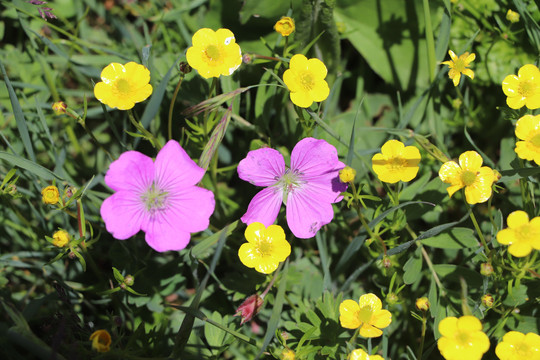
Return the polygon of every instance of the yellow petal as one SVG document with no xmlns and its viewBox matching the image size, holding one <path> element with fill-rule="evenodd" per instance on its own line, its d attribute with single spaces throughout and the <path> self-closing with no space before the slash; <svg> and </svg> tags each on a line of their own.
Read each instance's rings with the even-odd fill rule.
<svg viewBox="0 0 540 360">
<path fill-rule="evenodd" d="M 535 95 L 527 97 L 526 100 L 525 104 L 528 109 L 535 109 L 540 108 L 540 92 L 537 92 Z"/>
<path fill-rule="evenodd" d="M 217 44 L 222 44 L 227 46 L 235 43 L 235 38 L 233 32 L 228 29 L 221 28 L 216 31 L 215 37 L 216 36 Z"/>
<path fill-rule="evenodd" d="M 259 260 L 255 266 L 255 269 L 259 272 L 265 274 L 269 274 L 273 272 L 278 268 L 279 262 L 270 257 L 262 256 L 264 257 L 259 258 Z"/>
<path fill-rule="evenodd" d="M 289 65 L 289 69 L 293 69 L 293 71 L 303 70 L 307 69 L 308 65 L 308 60 L 304 55 L 300 54 L 295 54 L 291 59 Z"/>
<path fill-rule="evenodd" d="M 463 188 L 465 186 L 461 184 L 456 184 L 458 185 L 453 185 L 449 187 L 446 189 L 449 195 L 449 197 L 452 197 L 454 193 Z"/>
<path fill-rule="evenodd" d="M 530 254 L 532 250 L 532 248 L 530 244 L 526 242 L 522 241 L 513 244 L 509 246 L 508 250 L 513 256 L 518 257 L 524 257 Z"/>
<path fill-rule="evenodd" d="M 325 78 L 327 74 L 327 69 L 323 62 L 316 58 L 312 58 L 308 60 L 307 64 L 308 68 L 312 73 L 316 79 L 321 80 Z"/>
<path fill-rule="evenodd" d="M 466 56 L 465 60 L 463 61 L 468 64 L 475 60 L 476 56 L 475 53 L 471 53 L 470 55 Z M 464 55 L 467 54 L 466 52 Z"/>
<path fill-rule="evenodd" d="M 525 105 L 526 99 L 526 98 L 519 95 L 518 95 L 511 97 L 512 96 L 508 96 L 506 101 L 508 106 L 513 109 L 519 109 Z"/>
<path fill-rule="evenodd" d="M 119 76 L 123 74 L 125 70 L 123 65 L 119 63 L 111 63 L 103 69 L 101 73 L 101 77 L 102 81 L 108 84 Z"/>
<path fill-rule="evenodd" d="M 507 226 L 512 229 L 516 229 L 522 226 L 530 224 L 529 223 L 529 217 L 528 215 L 525 211 L 519 210 L 511 213 L 507 218 Z"/>
<path fill-rule="evenodd" d="M 387 328 L 385 327 L 389 326 L 392 320 L 392 316 L 390 312 L 387 310 L 383 309 L 376 312 L 373 314 L 370 324 L 380 329 Z"/>
<path fill-rule="evenodd" d="M 378 337 L 382 335 L 383 331 L 371 325 L 367 324 L 363 324 L 359 332 L 361 336 L 368 338 Z"/>
<path fill-rule="evenodd" d="M 455 62 L 458 58 L 456 54 L 451 50 L 449 50 L 448 53 L 452 60 L 453 61 Z"/>
<path fill-rule="evenodd" d="M 519 119 L 516 123 L 515 130 L 515 134 L 519 139 L 523 140 L 527 140 L 532 137 L 537 130 L 540 130 L 540 116 L 525 115 Z"/>
<path fill-rule="evenodd" d="M 258 244 L 259 239 L 265 234 L 266 229 L 265 225 L 259 222 L 254 222 L 250 224 L 249 224 L 246 229 L 244 233 L 244 235 L 247 241 L 252 244 Z"/>
<path fill-rule="evenodd" d="M 256 266 L 259 262 L 261 258 L 257 250 L 253 244 L 247 243 L 243 243 L 239 249 L 238 254 L 241 262 L 247 267 L 252 268 Z"/>
<path fill-rule="evenodd" d="M 540 71 L 535 65 L 531 64 L 527 64 L 523 66 L 518 70 L 518 76 L 522 81 L 525 80 L 529 80 L 536 79 L 540 78 Z"/>
<path fill-rule="evenodd" d="M 462 170 L 468 170 L 473 172 L 477 172 L 480 168 L 482 165 L 483 161 L 481 156 L 475 151 L 469 151 L 462 153 L 459 158 L 459 164 Z"/>
<path fill-rule="evenodd" d="M 507 228 L 499 231 L 496 236 L 497 240 L 500 244 L 507 245 L 511 244 L 517 241 L 515 234 L 515 230 Z"/>
<path fill-rule="evenodd" d="M 503 91 L 506 96 L 516 96 L 518 93 L 519 82 L 519 78 L 515 75 L 509 75 L 504 78 L 504 79 L 502 83 L 502 87 Z"/>
<path fill-rule="evenodd" d="M 448 161 L 442 165 L 439 171 L 439 176 L 442 181 L 446 183 L 451 183 L 453 184 L 461 182 L 460 178 L 462 170 L 458 164 L 454 161 Z"/>
<path fill-rule="evenodd" d="M 457 325 L 458 319 L 455 317 L 447 317 L 440 321 L 438 328 L 438 329 L 442 336 L 451 337 L 457 332 Z"/>
<path fill-rule="evenodd" d="M 340 323 L 342 327 L 351 329 L 355 329 L 359 327 L 361 323 L 358 317 L 358 313 L 360 309 L 358 303 L 352 300 L 348 299 L 343 301 L 339 306 L 340 318 Z"/>
<path fill-rule="evenodd" d="M 456 325 L 459 330 L 465 332 L 481 331 L 482 329 L 482 325 L 479 319 L 474 316 L 472 316 L 466 315 L 468 316 L 463 316 L 459 318 Z"/>
<path fill-rule="evenodd" d="M 458 86 L 460 82 L 461 77 L 461 73 L 459 72 L 458 72 L 452 77 L 451 77 L 453 81 L 454 86 Z"/>
<path fill-rule="evenodd" d="M 299 91 L 295 92 L 291 92 L 290 94 L 290 98 L 293 103 L 298 106 L 303 108 L 307 108 L 311 106 L 313 102 L 313 100 L 309 95 L 309 93 L 302 91 Z"/>
<path fill-rule="evenodd" d="M 388 158 L 397 157 L 401 157 L 403 153 L 405 147 L 403 143 L 397 140 L 388 140 L 381 148 L 381 152 Z"/>
<path fill-rule="evenodd" d="M 328 96 L 330 91 L 327 82 L 323 80 L 321 80 L 315 84 L 314 88 L 310 91 L 310 95 L 314 101 L 319 102 L 324 101 Z"/>
<path fill-rule="evenodd" d="M 132 82 L 139 84 L 148 84 L 150 81 L 150 72 L 145 66 L 138 64 L 134 62 L 129 62 L 124 66 L 126 74 Z"/>
<path fill-rule="evenodd" d="M 462 73 L 467 76 L 471 78 L 472 79 L 474 79 L 474 71 L 470 69 L 464 69 Z"/>
<path fill-rule="evenodd" d="M 374 294 L 373 293 L 369 293 L 361 296 L 359 300 L 359 307 L 362 308 L 368 306 L 373 310 L 371 311 L 377 311 L 382 309 L 382 303 L 380 299 Z"/>
<path fill-rule="evenodd" d="M 212 29 L 206 28 L 201 28 L 203 29 L 199 29 L 193 36 L 192 39 L 192 43 L 194 47 L 201 48 L 206 48 L 208 45 L 217 43 L 217 38 L 216 34 Z"/>
</svg>

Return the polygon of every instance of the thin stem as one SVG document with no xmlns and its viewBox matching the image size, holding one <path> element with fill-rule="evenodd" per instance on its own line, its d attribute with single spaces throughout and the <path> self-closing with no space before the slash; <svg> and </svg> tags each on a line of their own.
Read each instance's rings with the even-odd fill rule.
<svg viewBox="0 0 540 360">
<path fill-rule="evenodd" d="M 380 243 L 383 249 L 384 256 L 386 256 L 387 252 L 387 247 L 384 241 L 379 235 L 374 233 L 370 228 L 366 220 L 361 211 L 360 204 L 360 200 L 357 193 L 355 185 L 352 181 L 350 184 L 352 188 L 353 198 L 354 196 L 353 207 L 354 205 L 356 211 L 363 226 L 366 230 L 370 236 L 370 238 L 377 239 Z"/>
<path fill-rule="evenodd" d="M 180 88 L 183 80 L 184 79 L 184 75 L 185 74 L 181 73 L 171 101 L 169 109 L 168 120 L 168 139 L 171 140 L 172 138 L 172 120 L 174 105 Z"/>
<path fill-rule="evenodd" d="M 487 256 L 490 257 L 490 249 L 489 249 L 486 241 L 477 221 L 472 209 L 465 199 L 465 201 L 466 207 L 478 235 L 483 246 Z"/>
<path fill-rule="evenodd" d="M 427 323 L 426 315 L 426 311 L 422 311 L 423 316 L 422 319 L 421 339 L 421 341 L 417 357 L 417 360 L 422 360 L 423 351 L 425 339 L 426 327 L 426 321 Z"/>
<path fill-rule="evenodd" d="M 139 132 L 143 135 L 145 139 L 151 142 L 152 146 L 157 148 L 158 150 L 162 148 L 162 146 L 159 141 L 154 135 L 144 128 L 144 127 L 140 122 L 136 120 L 133 113 L 131 109 L 129 109 L 128 111 L 127 109 L 128 115 L 128 116 L 131 122 Z"/>
</svg>

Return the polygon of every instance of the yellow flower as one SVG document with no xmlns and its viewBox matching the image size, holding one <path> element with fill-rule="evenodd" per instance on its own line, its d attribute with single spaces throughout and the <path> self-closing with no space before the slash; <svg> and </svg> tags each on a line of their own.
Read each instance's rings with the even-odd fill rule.
<svg viewBox="0 0 540 360">
<path fill-rule="evenodd" d="M 384 358 L 379 355 L 369 355 L 362 349 L 354 349 L 349 355 L 347 359 L 348 360 L 384 360 Z"/>
<path fill-rule="evenodd" d="M 53 235 L 53 240 L 52 244 L 55 246 L 62 248 L 63 247 L 69 242 L 70 238 L 70 236 L 67 231 L 63 230 L 58 230 L 60 231 L 56 231 Z"/>
<path fill-rule="evenodd" d="M 188 48 L 186 55 L 189 65 L 198 71 L 203 78 L 218 77 L 221 75 L 227 76 L 232 74 L 241 64 L 242 58 L 240 46 L 235 41 L 234 33 L 227 29 L 219 29 L 216 31 L 206 28 L 201 28 L 192 36 L 192 47 Z"/>
<path fill-rule="evenodd" d="M 120 110 L 127 110 L 133 108 L 136 103 L 141 102 L 148 98 L 152 93 L 153 89 L 149 83 L 150 79 L 150 71 L 144 66 L 134 62 L 130 62 L 124 65 L 117 63 L 111 63 L 102 70 L 101 75 L 102 82 L 98 82 L 94 88 L 94 96 L 101 102 L 113 108 L 117 108 Z"/>
<path fill-rule="evenodd" d="M 88 340 L 92 340 L 92 348 L 97 351 L 100 352 L 108 352 L 110 349 L 111 341 L 111 337 L 108 331 L 106 330 L 98 330 L 94 332 L 93 332 Z"/>
<path fill-rule="evenodd" d="M 514 23 L 520 22 L 519 21 L 520 17 L 519 13 L 513 11 L 509 9 L 506 15 L 506 19 L 511 22 Z"/>
<path fill-rule="evenodd" d="M 502 83 L 502 88 L 504 93 L 507 97 L 506 101 L 508 106 L 513 109 L 519 109 L 525 105 L 528 109 L 536 109 L 540 107 L 540 70 L 534 65 L 528 64 L 521 67 L 518 71 L 518 75 L 509 75 L 505 77 Z"/>
<path fill-rule="evenodd" d="M 461 188 L 465 188 L 465 195 L 467 203 L 472 204 L 481 203 L 486 201 L 491 197 L 492 191 L 492 185 L 495 180 L 494 173 L 492 169 L 486 166 L 482 166 L 483 161 L 480 155 L 474 151 L 468 151 L 461 154 L 459 158 L 459 165 L 454 161 L 449 161 L 443 164 L 439 171 L 439 176 L 442 181 L 452 185 L 446 189 L 450 197 Z"/>
<path fill-rule="evenodd" d="M 283 351 L 281 355 L 281 360 L 295 360 L 295 357 L 296 355 L 294 351 L 290 349 L 287 349 Z"/>
<path fill-rule="evenodd" d="M 54 111 L 56 115 L 66 114 L 64 113 L 66 113 L 67 105 L 67 104 L 61 101 L 53 103 L 52 108 Z"/>
<path fill-rule="evenodd" d="M 304 55 L 298 54 L 292 57 L 289 64 L 289 69 L 284 72 L 283 79 L 290 92 L 290 98 L 293 103 L 300 107 L 307 108 L 311 106 L 314 101 L 319 102 L 325 100 L 329 94 L 329 88 L 327 82 L 324 80 L 327 74 L 327 69 L 323 62 L 315 58 L 307 59 Z"/>
<path fill-rule="evenodd" d="M 53 205 L 59 202 L 59 192 L 57 187 L 52 185 L 44 188 L 43 188 L 41 192 L 42 196 L 42 202 L 45 204 L 49 204 Z"/>
<path fill-rule="evenodd" d="M 449 50 L 449 54 L 452 60 L 442 62 L 442 64 L 448 65 L 450 69 L 448 73 L 449 78 L 453 80 L 454 86 L 458 86 L 461 78 L 461 74 L 465 75 L 474 80 L 474 74 L 473 70 L 469 69 L 470 63 L 475 60 L 475 53 L 466 52 L 458 57 L 452 50 Z"/>
<path fill-rule="evenodd" d="M 496 346 L 495 353 L 500 360 L 521 360 L 525 359 L 530 360 L 540 360 L 540 335 L 533 333 L 527 333 L 526 335 L 520 332 L 514 331 L 510 331 L 505 334 L 502 341 Z"/>
<path fill-rule="evenodd" d="M 488 336 L 482 330 L 482 324 L 475 316 L 463 316 L 459 318 L 453 317 L 448 317 L 442 320 L 439 324 L 439 331 L 442 336 L 437 342 L 438 348 L 442 355 L 447 360 L 480 360 L 482 356 L 489 348 L 490 344 Z"/>
<path fill-rule="evenodd" d="M 409 146 L 405 147 L 403 143 L 397 140 L 388 140 L 381 148 L 381 153 L 375 154 L 372 158 L 372 164 L 373 170 L 381 181 L 388 183 L 395 183 L 399 181 L 407 182 L 413 179 L 417 174 L 419 170 L 419 163 L 421 159 L 419 150 L 414 146 Z"/>
<path fill-rule="evenodd" d="M 341 182 L 346 183 L 351 183 L 354 179 L 356 175 L 356 170 L 348 166 L 346 166 L 346 167 L 339 171 L 339 177 Z"/>
<path fill-rule="evenodd" d="M 427 297 L 423 297 L 416 299 L 415 305 L 417 309 L 421 311 L 425 311 L 429 310 L 430 304 L 430 303 Z"/>
<path fill-rule="evenodd" d="M 340 323 L 343 328 L 354 329 L 360 328 L 360 335 L 364 337 L 378 337 L 382 335 L 382 329 L 390 325 L 392 318 L 391 314 L 388 310 L 382 309 L 382 302 L 377 296 L 371 293 L 368 293 L 361 296 L 358 303 L 352 300 L 345 300 L 339 305 L 340 317 Z"/>
<path fill-rule="evenodd" d="M 497 233 L 497 240 L 500 244 L 509 245 L 508 251 L 514 256 L 519 257 L 523 257 L 529 255 L 533 248 L 540 251 L 540 217 L 536 217 L 529 221 L 529 217 L 526 212 L 519 210 L 511 213 L 507 219 L 507 224 L 508 228 L 503 229 Z"/>
<path fill-rule="evenodd" d="M 520 158 L 528 160 L 532 160 L 538 165 L 540 165 L 540 115 L 532 116 L 534 115 L 525 115 L 518 120 L 516 124 L 515 131 L 516 136 L 523 141 L 517 141 L 516 144 L 515 151 Z"/>
<path fill-rule="evenodd" d="M 262 223 L 254 222 L 249 225 L 245 231 L 245 236 L 248 242 L 241 245 L 238 254 L 241 261 L 246 267 L 253 268 L 260 273 L 269 274 L 276 270 L 280 262 L 284 262 L 291 252 L 291 247 L 285 238 L 285 234 L 281 226 L 275 225 L 270 225 L 267 229 Z"/>
<path fill-rule="evenodd" d="M 289 36 L 295 29 L 295 24 L 293 19 L 289 17 L 283 17 L 274 25 L 274 29 L 283 36 Z"/>
</svg>

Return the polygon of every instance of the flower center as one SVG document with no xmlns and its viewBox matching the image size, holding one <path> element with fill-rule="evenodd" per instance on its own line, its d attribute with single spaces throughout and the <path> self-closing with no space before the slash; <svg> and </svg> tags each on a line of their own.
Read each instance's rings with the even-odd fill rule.
<svg viewBox="0 0 540 360">
<path fill-rule="evenodd" d="M 455 336 L 455 338 L 456 342 L 462 346 L 470 346 L 471 344 L 471 337 L 469 333 L 468 332 L 458 331 L 458 332 Z"/>
<path fill-rule="evenodd" d="M 458 58 L 454 63 L 454 69 L 459 72 L 463 72 L 466 69 L 467 65 L 463 60 Z"/>
<path fill-rule="evenodd" d="M 532 144 L 532 145 L 536 147 L 540 147 L 540 133 L 535 135 L 528 141 Z"/>
<path fill-rule="evenodd" d="M 276 186 L 280 187 L 283 191 L 283 201 L 286 206 L 288 194 L 293 192 L 297 188 L 301 186 L 305 182 L 300 179 L 302 174 L 297 170 L 286 169 L 284 174 L 280 178 L 276 178 L 277 181 Z"/>
<path fill-rule="evenodd" d="M 209 45 L 206 47 L 205 54 L 206 56 L 209 61 L 213 61 L 214 62 L 219 60 L 220 56 L 220 51 L 218 46 L 214 45 Z"/>
<path fill-rule="evenodd" d="M 270 256 L 272 253 L 272 244 L 270 240 L 266 237 L 261 237 L 259 240 L 257 249 L 258 249 L 259 254 L 264 257 L 265 256 Z"/>
<path fill-rule="evenodd" d="M 131 87 L 129 81 L 125 79 L 121 78 L 116 81 L 116 87 L 119 92 L 124 94 L 129 93 Z"/>
<path fill-rule="evenodd" d="M 518 93 L 523 97 L 529 97 L 533 96 L 536 91 L 536 85 L 531 81 L 525 80 L 527 81 L 520 81 L 518 87 Z"/>
<path fill-rule="evenodd" d="M 370 306 L 361 307 L 358 313 L 358 319 L 363 323 L 369 324 L 371 320 L 373 313 L 373 311 L 371 307 Z"/>
<path fill-rule="evenodd" d="M 300 76 L 300 81 L 302 85 L 302 87 L 307 91 L 311 91 L 315 84 L 315 82 L 311 73 L 312 72 L 304 71 Z"/>
<path fill-rule="evenodd" d="M 152 183 L 148 190 L 141 195 L 141 199 L 144 204 L 147 211 L 152 215 L 159 211 L 161 211 L 165 209 L 167 205 L 168 193 L 157 187 L 155 183 Z"/>
<path fill-rule="evenodd" d="M 476 180 L 477 174 L 474 172 L 468 170 L 464 170 L 461 175 L 461 179 L 465 186 L 469 186 L 473 184 Z"/>
<path fill-rule="evenodd" d="M 398 170 L 402 170 L 407 165 L 407 161 L 403 158 L 399 157 L 393 157 L 388 160 L 388 166 L 389 166 L 391 170 L 395 171 Z"/>
<path fill-rule="evenodd" d="M 515 236 L 517 240 L 524 241 L 533 240 L 537 238 L 538 235 L 534 228 L 529 225 L 531 224 L 527 224 L 519 227 L 520 228 L 515 229 L 516 236 Z"/>
</svg>

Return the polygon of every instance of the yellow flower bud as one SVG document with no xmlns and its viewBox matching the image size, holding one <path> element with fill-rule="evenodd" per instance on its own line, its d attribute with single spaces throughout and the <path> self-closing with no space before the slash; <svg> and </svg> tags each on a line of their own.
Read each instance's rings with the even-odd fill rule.
<svg viewBox="0 0 540 360">
<path fill-rule="evenodd" d="M 54 111 L 56 115 L 66 114 L 64 113 L 66 113 L 67 105 L 67 104 L 61 101 L 53 103 L 52 108 Z"/>
<path fill-rule="evenodd" d="M 92 348 L 97 351 L 100 352 L 107 352 L 110 350 L 111 338 L 110 333 L 106 330 L 98 330 L 91 334 L 89 340 L 92 340 Z"/>
<path fill-rule="evenodd" d="M 506 15 L 506 19 L 511 22 L 514 23 L 520 22 L 519 21 L 520 17 L 519 13 L 513 11 L 509 9 Z"/>
<path fill-rule="evenodd" d="M 49 204 L 53 205 L 59 202 L 59 192 L 57 187 L 52 185 L 44 188 L 41 192 L 42 196 L 42 200 L 44 204 Z"/>
<path fill-rule="evenodd" d="M 417 299 L 415 304 L 417 309 L 421 311 L 425 311 L 429 310 L 430 306 L 430 303 L 427 297 L 422 297 Z"/>
<path fill-rule="evenodd" d="M 482 263 L 480 266 L 480 273 L 485 276 L 490 276 L 493 274 L 494 270 L 494 269 L 491 263 Z"/>
<path fill-rule="evenodd" d="M 340 170 L 339 175 L 340 181 L 344 183 L 351 183 L 354 179 L 356 174 L 356 170 L 348 166 L 347 165 L 344 169 Z"/>
<path fill-rule="evenodd" d="M 492 307 L 494 303 L 494 299 L 492 295 L 490 294 L 486 294 L 482 296 L 481 300 L 483 305 L 487 307 L 487 308 L 491 308 Z"/>
<path fill-rule="evenodd" d="M 61 248 L 65 246 L 69 241 L 70 237 L 67 231 L 63 230 L 59 230 L 53 234 L 53 245 L 58 247 Z"/>
<path fill-rule="evenodd" d="M 295 24 L 293 19 L 289 17 L 283 17 L 274 25 L 274 29 L 283 36 L 289 36 L 295 29 Z"/>
<path fill-rule="evenodd" d="M 295 360 L 295 353 L 294 351 L 290 349 L 287 349 L 282 352 L 281 357 L 282 360 Z"/>
</svg>

